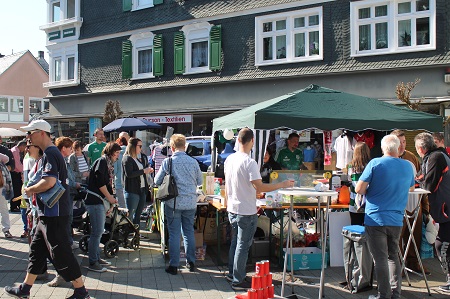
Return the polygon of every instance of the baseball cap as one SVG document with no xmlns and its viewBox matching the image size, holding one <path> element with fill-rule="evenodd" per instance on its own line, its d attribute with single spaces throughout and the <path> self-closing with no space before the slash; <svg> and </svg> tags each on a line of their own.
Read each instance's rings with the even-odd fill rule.
<svg viewBox="0 0 450 299">
<path fill-rule="evenodd" d="M 23 131 L 28 132 L 32 131 L 39 130 L 46 132 L 51 133 L 51 126 L 47 121 L 43 120 L 35 120 L 31 122 L 26 126 L 22 127 L 19 128 Z"/>
</svg>

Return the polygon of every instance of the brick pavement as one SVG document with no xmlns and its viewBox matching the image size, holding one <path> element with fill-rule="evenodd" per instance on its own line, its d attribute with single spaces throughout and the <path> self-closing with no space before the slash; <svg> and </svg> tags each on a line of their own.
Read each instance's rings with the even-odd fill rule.
<svg viewBox="0 0 450 299">
<path fill-rule="evenodd" d="M 124 249 L 121 247 L 118 256 L 110 260 L 112 264 L 106 273 L 97 273 L 89 271 L 84 267 L 88 265 L 87 257 L 79 248 L 74 251 L 80 263 L 86 286 L 90 293 L 92 298 L 102 299 L 123 298 L 135 299 L 140 298 L 156 298 L 199 299 L 203 298 L 214 299 L 234 297 L 235 293 L 225 278 L 226 267 L 217 267 L 208 253 L 204 261 L 197 261 L 198 270 L 194 273 L 190 273 L 187 269 L 182 268 L 179 274 L 175 276 L 165 273 L 166 262 L 159 250 L 159 235 L 141 231 L 148 237 L 141 241 L 141 246 L 139 250 Z M 22 225 L 20 214 L 14 213 L 10 215 L 12 225 L 11 232 L 15 237 L 11 239 L 0 238 L 0 298 L 11 298 L 3 292 L 4 286 L 23 281 L 28 257 L 28 245 L 25 239 L 20 238 Z M 417 276 L 411 275 L 413 287 L 410 287 L 403 281 L 403 298 L 413 299 L 418 298 L 449 298 L 446 294 L 439 293 L 436 288 L 443 281 L 444 277 L 436 260 L 426 260 L 425 263 L 432 273 L 428 278 L 432 291 L 432 297 L 428 297 L 424 284 Z M 342 267 L 327 268 L 325 293 L 327 298 L 335 299 L 346 298 L 367 298 L 369 294 L 375 294 L 375 290 L 358 294 L 350 294 L 339 286 L 339 282 L 343 280 L 344 272 Z M 31 290 L 32 298 L 64 298 L 74 293 L 70 283 L 66 283 L 60 287 L 53 288 L 38 280 Z M 317 288 L 295 288 L 295 293 L 304 298 L 317 298 Z M 280 295 L 281 275 L 280 270 L 273 266 L 275 290 L 276 294 Z M 49 281 L 53 278 L 56 272 L 50 264 L 49 269 Z M 317 276 L 319 271 L 308 271 L 308 275 Z M 76 235 L 75 240 L 79 239 L 80 235 Z M 250 271 L 254 267 L 248 265 Z M 289 287 L 285 293 L 290 293 Z"/>
</svg>

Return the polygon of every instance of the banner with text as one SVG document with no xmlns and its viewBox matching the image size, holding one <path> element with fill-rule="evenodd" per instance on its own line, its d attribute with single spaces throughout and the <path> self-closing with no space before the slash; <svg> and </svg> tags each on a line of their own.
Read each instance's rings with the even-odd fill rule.
<svg viewBox="0 0 450 299">
<path fill-rule="evenodd" d="M 139 118 L 159 124 L 165 124 L 186 123 L 192 123 L 192 115 L 188 114 L 178 114 L 176 115 L 169 115 L 149 116 L 139 117 Z"/>
</svg>

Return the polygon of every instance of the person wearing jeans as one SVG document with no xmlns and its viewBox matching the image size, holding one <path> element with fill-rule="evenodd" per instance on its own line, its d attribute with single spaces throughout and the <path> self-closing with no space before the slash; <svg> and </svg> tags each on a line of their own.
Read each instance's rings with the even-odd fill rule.
<svg viewBox="0 0 450 299">
<path fill-rule="evenodd" d="M 369 295 L 369 299 L 399 299 L 401 295 L 401 268 L 399 258 L 399 242 L 403 224 L 403 216 L 408 199 L 408 192 L 414 190 L 414 175 L 413 168 L 409 161 L 398 158 L 400 139 L 394 135 L 385 135 L 381 141 L 381 148 L 383 152 L 383 157 L 373 159 L 367 164 L 356 185 L 355 190 L 358 194 L 366 195 L 366 202 L 364 223 L 369 249 L 374 259 L 378 288 L 378 295 Z"/>
<path fill-rule="evenodd" d="M 194 225 L 194 221 L 196 212 L 196 208 L 187 210 L 175 210 L 165 203 L 164 207 L 164 211 L 166 218 L 166 223 L 168 223 L 169 239 L 169 247 L 170 265 L 179 265 L 180 255 L 180 236 L 183 235 L 183 242 L 186 254 L 187 266 L 191 263 L 195 264 L 195 246 Z M 181 231 L 179 227 L 183 228 Z"/>
<path fill-rule="evenodd" d="M 140 217 L 145 205 L 147 195 L 149 191 L 149 187 L 147 179 L 147 174 L 153 173 L 153 169 L 149 165 L 147 157 L 142 151 L 143 142 L 137 138 L 130 138 L 122 161 L 122 166 L 124 177 L 124 192 L 126 204 L 131 218 L 134 224 L 139 226 L 140 222 Z"/>
<path fill-rule="evenodd" d="M 85 202 L 87 212 L 88 211 L 90 222 L 90 234 L 88 246 L 89 264 L 88 270 L 99 272 L 105 272 L 107 269 L 103 267 L 110 264 L 110 263 L 100 258 L 100 250 L 99 246 L 102 234 L 103 234 L 105 223 L 105 215 L 110 211 L 105 211 L 104 204 L 102 198 L 104 198 L 112 204 L 116 204 L 117 200 L 113 196 L 114 193 L 112 183 L 114 179 L 114 162 L 118 159 L 121 149 L 119 145 L 113 142 L 109 142 L 103 149 L 103 155 L 95 161 L 90 170 L 88 185 L 88 193 Z"/>
<path fill-rule="evenodd" d="M 165 271 L 172 275 L 176 275 L 178 271 L 180 255 L 180 233 L 182 230 L 185 251 L 186 255 L 186 267 L 191 272 L 195 271 L 195 253 L 194 220 L 197 203 L 197 195 L 196 191 L 197 187 L 202 184 L 202 174 L 198 162 L 193 158 L 189 156 L 185 153 L 186 139 L 184 135 L 180 134 L 173 134 L 170 139 L 170 146 L 173 153 L 172 157 L 164 159 L 155 178 L 155 185 L 161 185 L 166 174 L 169 174 L 169 167 L 177 185 L 178 195 L 175 199 L 171 199 L 164 202 L 164 211 L 169 233 L 169 266 Z"/>
<path fill-rule="evenodd" d="M 91 228 L 88 246 L 88 250 L 89 264 L 94 265 L 101 260 L 100 257 L 100 243 L 101 237 L 104 231 L 105 222 L 106 218 L 106 212 L 103 204 L 98 204 L 96 205 L 86 205 L 86 209 L 89 215 L 89 219 Z M 96 271 L 93 268 L 92 271 Z M 104 272 L 103 270 L 99 272 Z"/>
<path fill-rule="evenodd" d="M 231 244 L 229 254 L 229 273 L 226 278 L 232 282 L 232 288 L 237 291 L 242 291 L 251 288 L 251 284 L 245 280 L 246 274 L 246 265 L 248 257 L 248 252 L 253 240 L 257 225 L 257 221 L 256 192 L 269 192 L 281 188 L 293 187 L 294 181 L 287 180 L 276 184 L 263 184 L 257 163 L 249 156 L 254 143 L 254 135 L 252 130 L 245 128 L 239 132 L 238 139 L 241 145 L 239 151 L 230 155 L 226 160 L 224 165 L 225 177 L 225 189 L 228 200 L 227 210 L 229 214 L 229 220 L 232 228 L 231 235 Z"/>
<path fill-rule="evenodd" d="M 254 235 L 256 231 L 258 218 L 257 214 L 249 215 L 240 215 L 232 213 L 229 213 L 229 220 L 232 231 L 232 235 L 230 247 L 230 252 L 235 254 L 229 254 L 228 266 L 229 268 L 229 273 L 233 273 L 233 277 L 229 277 L 239 282 L 244 280 L 246 276 L 246 265 L 249 249 L 252 244 Z M 239 244 L 237 243 L 239 238 Z"/>
</svg>

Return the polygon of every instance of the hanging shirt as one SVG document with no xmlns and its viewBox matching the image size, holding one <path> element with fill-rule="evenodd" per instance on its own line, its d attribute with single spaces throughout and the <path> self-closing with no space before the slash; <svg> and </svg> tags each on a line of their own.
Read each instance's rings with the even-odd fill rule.
<svg viewBox="0 0 450 299">
<path fill-rule="evenodd" d="M 346 167 L 351 161 L 353 157 L 353 149 L 355 144 L 354 139 L 352 143 L 347 136 L 342 135 L 342 136 L 336 138 L 334 146 L 334 150 L 336 151 L 336 167 L 340 169 L 346 168 Z"/>
<path fill-rule="evenodd" d="M 304 162 L 314 162 L 314 159 L 316 155 L 316 153 L 315 149 L 309 146 L 307 148 L 303 149 L 303 156 Z"/>
<path fill-rule="evenodd" d="M 367 130 L 363 132 L 359 132 L 354 135 L 354 140 L 357 142 L 365 142 L 371 150 L 374 146 L 374 134 L 371 130 Z"/>
</svg>

